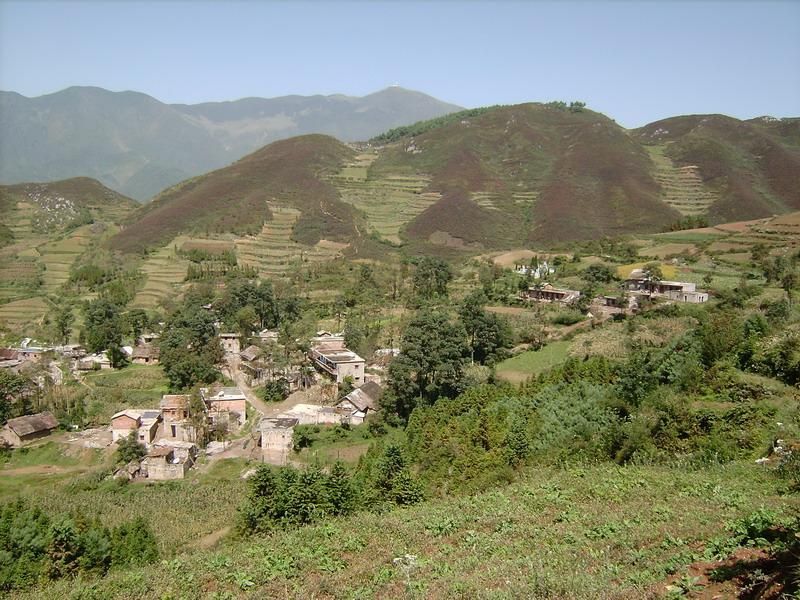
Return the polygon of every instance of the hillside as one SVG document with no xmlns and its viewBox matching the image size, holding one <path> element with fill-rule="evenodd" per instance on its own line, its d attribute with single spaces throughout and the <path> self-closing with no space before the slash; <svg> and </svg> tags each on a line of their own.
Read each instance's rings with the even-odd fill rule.
<svg viewBox="0 0 800 600">
<path fill-rule="evenodd" d="M 93 87 L 72 87 L 53 94 L 31 98 L 12 92 L 0 92 L 0 181 L 7 183 L 26 181 L 47 181 L 76 176 L 91 176 L 108 186 L 140 200 L 147 200 L 162 190 L 185 179 L 224 166 L 273 141 L 310 133 L 325 133 L 346 141 L 366 139 L 387 129 L 455 111 L 460 108 L 421 93 L 394 87 L 360 98 L 341 95 L 323 96 L 288 96 L 270 99 L 256 98 L 192 105 L 166 104 L 139 92 L 115 92 Z"/>
<path fill-rule="evenodd" d="M 655 122 L 632 132 L 633 136 L 662 158 L 665 170 L 681 170 L 685 174 L 695 174 L 695 189 L 705 190 L 707 202 L 702 202 L 702 209 L 714 223 L 759 218 L 800 209 L 800 120 L 764 117 L 743 122 L 723 115 L 693 115 L 671 118 Z M 687 198 L 693 197 L 691 189 L 683 189 Z"/>
<path fill-rule="evenodd" d="M 786 213 L 800 204 L 796 182 L 800 172 L 800 139 L 796 120 L 758 119 L 748 123 L 725 117 L 679 117 L 629 132 L 607 117 L 579 106 L 551 103 L 473 109 L 390 130 L 369 143 L 347 147 L 323 136 L 300 137 L 267 146 L 231 166 L 182 183 L 162 193 L 154 203 L 133 215 L 125 231 L 114 240 L 114 248 L 131 252 L 165 244 L 181 232 L 197 236 L 237 238 L 236 250 L 264 275 L 284 271 L 293 258 L 302 256 L 322 260 L 338 255 L 343 246 L 312 248 L 322 240 L 345 245 L 353 241 L 354 232 L 360 231 L 362 256 L 380 258 L 395 247 L 449 255 L 528 246 L 551 246 L 570 241 L 666 230 L 685 217 L 717 223 Z M 331 205 L 320 209 L 318 197 Z"/>
<path fill-rule="evenodd" d="M 77 259 L 116 231 L 120 222 L 138 206 L 136 202 L 104 186 L 98 181 L 86 177 L 48 183 L 29 183 L 10 186 L 0 186 L 0 219 L 8 233 L 5 243 L 0 245 L 0 328 L 17 328 L 41 319 L 51 306 L 48 295 L 57 295 L 62 286 L 68 279 Z"/>
<path fill-rule="evenodd" d="M 316 135 L 309 135 L 276 142 L 244 158 L 230 166 L 184 182 L 166 191 L 131 215 L 125 227 L 111 242 L 113 248 L 125 252 L 138 251 L 167 243 L 179 233 L 211 234 L 232 232 L 241 236 L 258 234 L 263 227 L 279 219 L 283 209 L 299 211 L 291 229 L 293 241 L 312 246 L 324 239 L 347 244 L 355 235 L 353 209 L 341 201 L 335 188 L 321 178 L 324 174 L 337 171 L 353 154 L 352 150 L 331 137 Z"/>
</svg>

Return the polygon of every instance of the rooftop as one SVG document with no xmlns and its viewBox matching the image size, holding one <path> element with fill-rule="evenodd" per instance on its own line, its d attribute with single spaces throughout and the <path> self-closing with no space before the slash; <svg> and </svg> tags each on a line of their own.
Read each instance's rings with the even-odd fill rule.
<svg viewBox="0 0 800 600">
<path fill-rule="evenodd" d="M 15 418 L 7 420 L 7 426 L 20 437 L 43 431 L 51 430 L 58 427 L 58 422 L 52 413 L 48 412 L 39 413 Z"/>
</svg>

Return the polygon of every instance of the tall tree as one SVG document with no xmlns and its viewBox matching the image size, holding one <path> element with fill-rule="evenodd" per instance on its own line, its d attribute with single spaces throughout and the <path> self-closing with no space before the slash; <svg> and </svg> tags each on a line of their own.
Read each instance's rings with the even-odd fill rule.
<svg viewBox="0 0 800 600">
<path fill-rule="evenodd" d="M 433 257 L 424 256 L 416 261 L 416 269 L 413 276 L 413 289 L 418 299 L 425 301 L 429 301 L 438 298 L 447 296 L 447 286 L 454 276 L 451 268 L 448 263 L 441 259 Z"/>
<path fill-rule="evenodd" d="M 402 341 L 400 355 L 393 360 L 389 369 L 389 387 L 388 402 L 394 405 L 388 407 L 405 420 L 416 405 L 434 403 L 439 396 L 453 397 L 462 389 L 462 378 L 468 350 L 464 342 L 466 334 L 461 324 L 452 324 L 444 313 L 425 310 L 417 314 L 407 328 Z"/>
</svg>

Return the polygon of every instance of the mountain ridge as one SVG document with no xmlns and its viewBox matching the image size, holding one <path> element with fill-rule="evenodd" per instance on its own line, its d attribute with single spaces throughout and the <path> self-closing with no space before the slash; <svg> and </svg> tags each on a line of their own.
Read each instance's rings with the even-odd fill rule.
<svg viewBox="0 0 800 600">
<path fill-rule="evenodd" d="M 73 86 L 57 92 L 30 98 L 14 92 L 0 91 L 0 181 L 9 184 L 31 181 L 51 181 L 77 176 L 92 177 L 129 196 L 144 200 L 180 181 L 224 166 L 273 141 L 310 133 L 333 135 L 345 141 L 366 139 L 393 127 L 459 110 L 458 106 L 442 102 L 424 94 L 401 88 L 388 88 L 363 97 L 337 95 L 287 96 L 276 98 L 252 98 L 190 105 L 164 103 L 142 92 L 132 91 L 115 92 L 92 86 Z"/>
</svg>

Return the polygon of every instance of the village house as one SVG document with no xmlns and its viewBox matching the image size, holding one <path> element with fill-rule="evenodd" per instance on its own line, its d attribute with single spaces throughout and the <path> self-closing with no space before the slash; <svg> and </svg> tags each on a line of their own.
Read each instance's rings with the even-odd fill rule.
<svg viewBox="0 0 800 600">
<path fill-rule="evenodd" d="M 244 424 L 246 420 L 246 397 L 237 387 L 225 387 L 213 393 L 203 387 L 200 391 L 201 396 L 208 408 L 209 415 L 214 423 L 224 416 L 228 421 L 235 420 L 240 426 Z"/>
<path fill-rule="evenodd" d="M 257 337 L 263 342 L 278 343 L 279 335 L 279 331 L 275 330 L 264 329 L 257 334 Z"/>
<path fill-rule="evenodd" d="M 294 429 L 299 423 L 296 418 L 266 418 L 262 419 L 259 425 L 260 435 L 259 444 L 262 450 L 262 460 L 267 463 L 279 465 L 286 465 L 288 456 L 293 447 L 293 435 Z"/>
<path fill-rule="evenodd" d="M 241 360 L 248 362 L 252 362 L 262 355 L 262 350 L 258 347 L 254 345 L 249 345 L 246 349 L 239 353 Z"/>
<path fill-rule="evenodd" d="M 58 421 L 51 412 L 43 412 L 35 414 L 19 417 L 8 420 L 2 431 L 2 437 L 11 447 L 19 447 L 27 442 L 45 437 L 50 435 L 52 431 L 58 427 Z"/>
<path fill-rule="evenodd" d="M 382 386 L 375 382 L 368 382 L 359 388 L 355 389 L 341 399 L 334 407 L 341 412 L 345 412 L 346 416 L 343 417 L 342 422 L 352 425 L 359 425 L 363 423 L 369 412 L 376 411 L 379 407 L 378 402 L 383 392 Z"/>
<path fill-rule="evenodd" d="M 668 299 L 680 302 L 693 303 L 704 303 L 708 301 L 709 297 L 708 293 L 697 291 L 695 283 L 674 281 L 649 279 L 643 276 L 643 272 L 639 269 L 635 269 L 626 281 L 626 288 L 630 291 L 640 294 L 645 295 L 666 297 Z"/>
<path fill-rule="evenodd" d="M 155 444 L 142 462 L 142 474 L 146 474 L 148 479 L 157 480 L 166 480 L 183 479 L 187 471 L 194 465 L 197 454 L 197 448 L 195 444 L 189 442 L 169 441 L 161 440 Z"/>
<path fill-rule="evenodd" d="M 152 344 L 155 340 L 159 339 L 160 335 L 156 333 L 143 333 L 139 338 L 137 343 L 143 345 Z"/>
<path fill-rule="evenodd" d="M 19 354 L 16 350 L 8 348 L 0 348 L 0 368 L 9 370 L 15 373 L 18 373 L 23 363 L 19 356 Z"/>
<path fill-rule="evenodd" d="M 329 425 L 340 424 L 350 414 L 345 411 L 332 406 L 326 406 L 311 404 L 300 403 L 295 405 L 289 410 L 278 415 L 281 418 L 296 419 L 300 425 Z"/>
<path fill-rule="evenodd" d="M 159 364 L 160 350 L 157 346 L 146 344 L 134 347 L 132 350 L 131 361 L 134 364 L 151 365 L 155 365 Z"/>
<path fill-rule="evenodd" d="M 86 356 L 86 357 L 77 359 L 75 363 L 75 370 L 85 372 L 85 371 L 102 370 L 112 369 L 111 361 L 104 352 Z"/>
<path fill-rule="evenodd" d="M 238 354 L 240 351 L 240 334 L 236 333 L 219 333 L 218 336 L 221 345 L 225 353 L 232 354 Z"/>
<path fill-rule="evenodd" d="M 355 353 L 346 348 L 343 336 L 335 335 L 325 332 L 318 332 L 317 336 L 311 339 L 311 347 L 309 351 L 309 357 L 315 366 L 334 378 L 337 384 L 341 384 L 346 377 L 350 377 L 355 385 L 361 385 L 365 380 L 365 373 L 366 361 Z"/>
<path fill-rule="evenodd" d="M 521 292 L 521 299 L 529 301 L 571 303 L 580 297 L 581 291 L 553 287 L 551 284 L 544 284 L 542 287 L 534 286 L 529 287 L 527 291 Z"/>
<path fill-rule="evenodd" d="M 111 419 L 112 443 L 128 437 L 132 432 L 136 432 L 136 438 L 139 443 L 149 447 L 155 438 L 161 418 L 161 414 L 159 410 L 137 409 L 127 409 L 119 412 L 113 415 Z"/>
<path fill-rule="evenodd" d="M 190 395 L 171 394 L 162 396 L 160 406 L 163 424 L 163 435 L 169 439 L 187 442 L 192 442 L 196 441 L 196 433 L 195 428 L 189 421 L 190 414 L 189 410 L 190 402 Z"/>
</svg>

